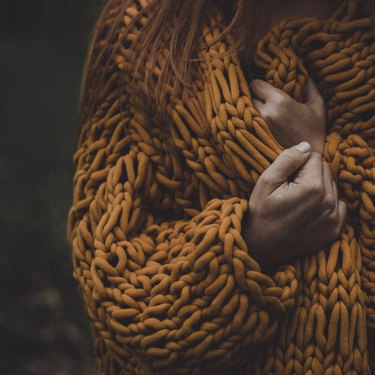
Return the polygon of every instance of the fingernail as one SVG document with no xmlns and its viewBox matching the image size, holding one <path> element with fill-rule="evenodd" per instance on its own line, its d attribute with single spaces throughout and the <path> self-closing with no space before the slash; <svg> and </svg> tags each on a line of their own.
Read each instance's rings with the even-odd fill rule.
<svg viewBox="0 0 375 375">
<path fill-rule="evenodd" d="M 301 152 L 306 153 L 310 151 L 311 149 L 311 147 L 309 143 L 304 141 L 300 143 L 295 147 Z"/>
</svg>

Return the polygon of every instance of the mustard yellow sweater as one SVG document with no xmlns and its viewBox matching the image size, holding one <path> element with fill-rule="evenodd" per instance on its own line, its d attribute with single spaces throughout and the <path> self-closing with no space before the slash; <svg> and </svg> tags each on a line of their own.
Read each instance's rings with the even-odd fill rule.
<svg viewBox="0 0 375 375">
<path fill-rule="evenodd" d="M 324 21 L 313 18 L 283 20 L 257 45 L 256 64 L 265 72 L 264 79 L 299 100 L 308 76 L 312 74 L 326 102 L 328 123 L 324 157 L 330 166 L 341 196 L 348 203 L 348 219 L 338 239 L 324 249 L 280 267 L 271 275 L 263 271 L 245 243 L 242 233 L 242 222 L 254 184 L 282 149 L 255 108 L 237 54 L 219 58 L 234 42 L 230 34 L 221 42 L 199 52 L 198 57 L 211 58 L 196 65 L 192 89 L 183 88 L 170 98 L 164 118 L 148 111 L 139 99 L 143 89 L 142 75 L 133 83 L 122 80 L 123 74 L 134 67 L 127 60 L 140 27 L 148 22 L 150 14 L 146 12 L 123 39 L 112 55 L 105 89 L 97 95 L 95 113 L 84 123 L 75 155 L 74 201 L 69 213 L 68 238 L 71 243 L 75 279 L 79 282 L 94 333 L 97 364 L 100 374 L 207 374 L 279 375 L 284 374 L 374 374 L 375 288 L 375 126 L 375 37 L 370 20 L 357 0 L 346 0 L 330 19 Z M 133 0 L 119 26 L 119 32 L 148 4 L 147 0 Z M 207 43 L 219 33 L 220 15 L 212 11 L 203 30 Z M 95 38 L 93 60 L 99 56 L 105 42 L 104 32 Z M 115 7 L 102 22 L 110 24 L 118 11 Z M 161 49 L 159 67 L 165 56 Z"/>
</svg>

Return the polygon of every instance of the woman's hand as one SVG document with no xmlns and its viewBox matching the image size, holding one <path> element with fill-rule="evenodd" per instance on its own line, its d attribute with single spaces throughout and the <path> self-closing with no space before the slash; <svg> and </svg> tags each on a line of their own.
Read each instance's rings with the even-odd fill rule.
<svg viewBox="0 0 375 375">
<path fill-rule="evenodd" d="M 305 103 L 299 103 L 286 93 L 262 80 L 253 80 L 250 87 L 254 96 L 253 102 L 255 107 L 259 113 L 267 122 L 273 135 L 276 139 L 284 148 L 288 148 L 304 140 L 310 143 L 313 151 L 322 154 L 325 140 L 325 108 L 324 101 L 312 79 L 309 77 L 304 93 L 305 99 Z"/>
<path fill-rule="evenodd" d="M 266 272 L 291 257 L 298 257 L 316 251 L 329 244 L 337 238 L 345 221 L 346 213 L 346 204 L 338 198 L 337 188 L 328 165 L 319 153 L 311 151 L 308 143 L 303 142 L 298 145 L 281 152 L 277 158 L 263 173 L 258 180 L 249 199 L 249 209 L 244 221 L 243 235 L 250 252 Z"/>
</svg>

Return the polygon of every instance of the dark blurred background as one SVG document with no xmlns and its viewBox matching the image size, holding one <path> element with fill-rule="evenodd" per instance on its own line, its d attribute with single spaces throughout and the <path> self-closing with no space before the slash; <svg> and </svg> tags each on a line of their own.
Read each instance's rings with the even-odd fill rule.
<svg viewBox="0 0 375 375">
<path fill-rule="evenodd" d="M 104 0 L 1 0 L 0 21 L 0 123 L 1 127 L 0 148 L 0 239 L 1 243 L 0 264 L 0 374 L 59 374 L 79 375 L 94 374 L 92 345 L 88 324 L 76 282 L 72 278 L 72 270 L 69 245 L 66 239 L 66 224 L 67 212 L 72 200 L 73 154 L 76 131 L 80 77 L 89 37 Z"/>
</svg>

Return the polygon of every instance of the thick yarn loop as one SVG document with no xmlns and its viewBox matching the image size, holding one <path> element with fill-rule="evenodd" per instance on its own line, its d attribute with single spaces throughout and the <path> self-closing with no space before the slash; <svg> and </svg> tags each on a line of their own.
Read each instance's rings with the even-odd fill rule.
<svg viewBox="0 0 375 375">
<path fill-rule="evenodd" d="M 117 31 L 120 43 L 108 46 L 112 53 L 105 88 L 95 96 L 95 114 L 85 121 L 75 156 L 74 203 L 69 213 L 68 237 L 72 245 L 74 276 L 80 285 L 94 333 L 99 374 L 213 374 L 348 374 L 369 375 L 374 371 L 375 291 L 375 156 L 374 152 L 375 126 L 375 37 L 369 18 L 363 13 L 360 0 L 348 0 L 326 21 L 311 18 L 282 20 L 258 44 L 255 62 L 267 81 L 302 102 L 307 78 L 313 77 L 325 101 L 327 109 L 327 132 L 323 158 L 329 163 L 341 197 L 348 205 L 348 217 L 340 235 L 330 246 L 279 267 L 272 276 L 263 271 L 246 245 L 242 233 L 242 220 L 248 209 L 248 198 L 260 175 L 277 157 L 282 150 L 265 121 L 254 108 L 250 91 L 236 54 L 221 56 L 234 42 L 230 35 L 207 49 L 203 45 L 220 34 L 221 17 L 217 13 L 208 16 L 197 57 L 204 58 L 194 70 L 192 87 L 179 89 L 169 99 L 164 118 L 142 107 L 142 72 L 138 72 L 134 83 L 123 79 L 134 71 L 132 43 L 151 17 L 146 0 L 134 0 Z M 91 94 L 100 74 L 107 29 L 119 11 L 115 6 L 109 12 L 96 39 L 90 68 L 94 75 L 86 93 Z M 155 84 L 169 51 L 161 51 L 154 74 Z M 120 31 L 136 17 L 137 21 L 127 34 Z"/>
</svg>

